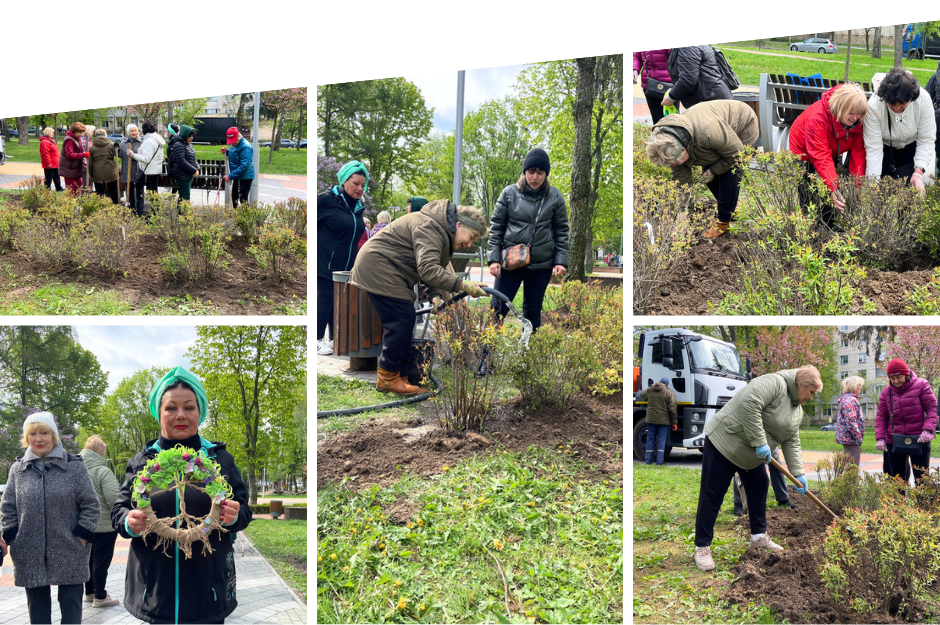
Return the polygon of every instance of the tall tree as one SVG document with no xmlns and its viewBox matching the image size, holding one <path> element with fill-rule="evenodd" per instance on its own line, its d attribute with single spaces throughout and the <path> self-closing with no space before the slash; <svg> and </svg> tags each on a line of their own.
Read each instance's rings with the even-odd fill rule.
<svg viewBox="0 0 940 625">
<path fill-rule="evenodd" d="M 198 342 L 187 351 L 195 373 L 201 377 L 211 404 L 207 422 L 207 432 L 222 433 L 235 459 L 246 471 L 245 477 L 250 489 L 250 503 L 257 503 L 256 478 L 267 454 L 278 455 L 280 451 L 278 441 L 271 441 L 273 445 L 261 445 L 267 432 L 283 425 L 285 419 L 291 420 L 298 400 L 298 389 L 306 383 L 306 328 L 290 326 L 197 326 Z"/>
<path fill-rule="evenodd" d="M 307 101 L 307 87 L 296 88 L 267 91 L 261 93 L 262 102 L 269 111 L 274 113 L 272 128 L 277 131 L 272 138 L 268 163 L 271 164 L 273 157 L 273 152 L 279 149 L 284 119 L 289 113 L 296 110 L 300 107 L 306 107 Z"/>
<path fill-rule="evenodd" d="M 455 135 L 438 132 L 432 132 L 429 139 L 416 149 L 414 159 L 415 167 L 414 174 L 403 182 L 403 192 L 400 198 L 395 197 L 393 202 L 385 204 L 386 211 L 393 205 L 402 207 L 407 196 L 421 196 L 432 200 L 450 198 L 453 190 L 455 145 Z"/>
<path fill-rule="evenodd" d="M 903 24 L 898 24 L 894 26 L 894 68 L 899 69 L 903 68 Z"/>
<path fill-rule="evenodd" d="M 574 146 L 572 158 L 571 191 L 571 229 L 573 233 L 568 270 L 572 279 L 583 281 L 593 268 L 593 262 L 585 257 L 584 251 L 593 241 L 588 240 L 592 210 L 590 177 L 592 149 L 591 124 L 596 85 L 595 80 L 597 61 L 596 56 L 576 59 L 578 77 L 576 95 L 573 107 L 574 131 Z"/>
<path fill-rule="evenodd" d="M 897 326 L 895 339 L 884 346 L 887 359 L 901 358 L 917 376 L 926 379 L 933 387 L 940 379 L 940 327 L 934 326 Z"/>
<path fill-rule="evenodd" d="M 850 28 L 847 35 L 846 54 L 844 77 L 844 81 L 848 81 L 850 60 L 851 54 L 852 35 L 852 31 Z"/>
<path fill-rule="evenodd" d="M 29 142 L 28 128 L 29 122 L 29 116 L 15 117 L 18 134 L 19 135 L 17 145 L 28 146 Z"/>
<path fill-rule="evenodd" d="M 882 58 L 882 27 L 878 26 L 874 28 L 873 42 L 871 56 L 873 58 Z"/>
</svg>

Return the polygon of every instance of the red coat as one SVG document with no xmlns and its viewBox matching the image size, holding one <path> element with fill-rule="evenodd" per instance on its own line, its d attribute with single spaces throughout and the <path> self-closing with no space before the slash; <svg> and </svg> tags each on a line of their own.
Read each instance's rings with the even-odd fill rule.
<svg viewBox="0 0 940 625">
<path fill-rule="evenodd" d="M 894 388 L 890 384 L 883 389 L 880 396 L 876 416 L 876 440 L 886 440 L 889 444 L 893 443 L 892 437 L 894 433 L 913 436 L 919 436 L 923 430 L 935 432 L 938 418 L 937 409 L 938 402 L 928 382 L 912 373 L 911 379 L 899 388 Z"/>
<path fill-rule="evenodd" d="M 54 139 L 44 136 L 40 140 L 41 165 L 43 169 L 57 169 L 59 165 L 59 149 Z"/>
<path fill-rule="evenodd" d="M 62 155 L 59 165 L 59 172 L 62 177 L 70 179 L 74 179 L 81 178 L 85 168 L 83 164 L 84 152 L 81 148 L 80 139 L 74 136 L 70 129 L 66 134 L 63 142 Z"/>
<path fill-rule="evenodd" d="M 667 62 L 671 49 L 660 49 L 633 53 L 633 69 L 640 72 L 641 80 L 641 85 L 644 90 L 647 88 L 649 78 L 668 83 L 672 82 L 667 69 Z"/>
<path fill-rule="evenodd" d="M 820 100 L 814 103 L 800 114 L 791 126 L 789 141 L 790 151 L 801 156 L 801 160 L 810 162 L 815 168 L 831 191 L 838 188 L 835 165 L 833 160 L 836 155 L 849 152 L 849 173 L 854 176 L 864 177 L 866 166 L 866 155 L 861 121 L 848 131 L 830 113 L 829 102 L 832 95 L 842 85 L 838 85 L 823 94 Z"/>
<path fill-rule="evenodd" d="M 357 249 L 361 249 L 362 247 L 366 242 L 369 238 L 369 230 L 367 227 L 363 232 L 358 243 Z"/>
</svg>

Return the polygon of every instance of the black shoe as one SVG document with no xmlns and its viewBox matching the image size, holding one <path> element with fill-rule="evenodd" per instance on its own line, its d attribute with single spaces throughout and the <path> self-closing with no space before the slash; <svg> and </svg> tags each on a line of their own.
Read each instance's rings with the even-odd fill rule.
<svg viewBox="0 0 940 625">
<path fill-rule="evenodd" d="M 488 373 L 488 369 L 487 364 L 485 356 L 481 361 L 479 366 L 475 374 L 476 378 L 485 378 Z"/>
<path fill-rule="evenodd" d="M 733 510 L 733 514 L 738 517 L 741 517 L 745 515 L 743 508 L 744 507 L 739 507 L 735 506 Z"/>
<path fill-rule="evenodd" d="M 777 502 L 777 506 L 783 508 L 787 508 L 794 509 L 798 507 L 798 505 L 789 501 L 784 501 L 782 502 Z"/>
</svg>

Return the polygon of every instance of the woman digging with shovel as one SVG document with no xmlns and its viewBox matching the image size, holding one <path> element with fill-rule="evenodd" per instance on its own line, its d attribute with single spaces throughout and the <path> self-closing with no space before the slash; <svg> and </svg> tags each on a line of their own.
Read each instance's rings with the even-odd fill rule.
<svg viewBox="0 0 940 625">
<path fill-rule="evenodd" d="M 808 488 L 803 468 L 799 435 L 799 428 L 803 414 L 802 405 L 811 399 L 823 386 L 818 369 L 809 365 L 796 369 L 786 370 L 758 377 L 732 398 L 706 425 L 701 484 L 696 520 L 694 560 L 697 568 L 706 572 L 716 567 L 710 551 L 716 519 L 722 502 L 736 472 L 741 476 L 748 503 L 751 537 L 749 546 L 769 550 L 783 550 L 767 536 L 766 507 L 769 479 L 762 463 L 771 462 L 771 448 L 781 447 L 789 469 L 802 486 L 795 489 L 804 495 Z"/>
<path fill-rule="evenodd" d="M 401 374 L 410 347 L 416 320 L 414 304 L 416 297 L 414 288 L 419 281 L 430 287 L 432 303 L 444 293 L 462 291 L 473 297 L 486 297 L 480 285 L 464 280 L 447 269 L 453 252 L 470 247 L 488 232 L 481 211 L 473 206 L 458 206 L 443 199 L 428 203 L 420 212 L 412 212 L 394 221 L 363 245 L 356 258 L 349 282 L 367 292 L 383 326 L 382 351 L 379 357 L 377 390 L 406 396 L 424 392 L 420 387 L 410 384 Z"/>
</svg>

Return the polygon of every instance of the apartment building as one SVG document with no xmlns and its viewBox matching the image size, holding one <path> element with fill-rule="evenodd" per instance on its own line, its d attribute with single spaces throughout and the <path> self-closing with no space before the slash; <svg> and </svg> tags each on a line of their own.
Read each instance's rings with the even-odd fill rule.
<svg viewBox="0 0 940 625">
<path fill-rule="evenodd" d="M 840 332 L 835 334 L 834 341 L 837 347 L 837 352 L 840 387 L 836 388 L 830 398 L 829 406 L 824 408 L 820 425 L 830 422 L 834 422 L 838 414 L 838 400 L 841 394 L 841 381 L 855 375 L 867 380 L 859 399 L 867 424 L 873 426 L 877 408 L 878 398 L 882 389 L 887 385 L 887 379 L 884 369 L 885 363 L 880 359 L 883 354 L 877 354 L 871 349 L 866 354 L 866 344 L 864 340 L 857 341 L 841 338 L 841 333 L 851 332 L 860 326 L 838 326 Z"/>
</svg>

